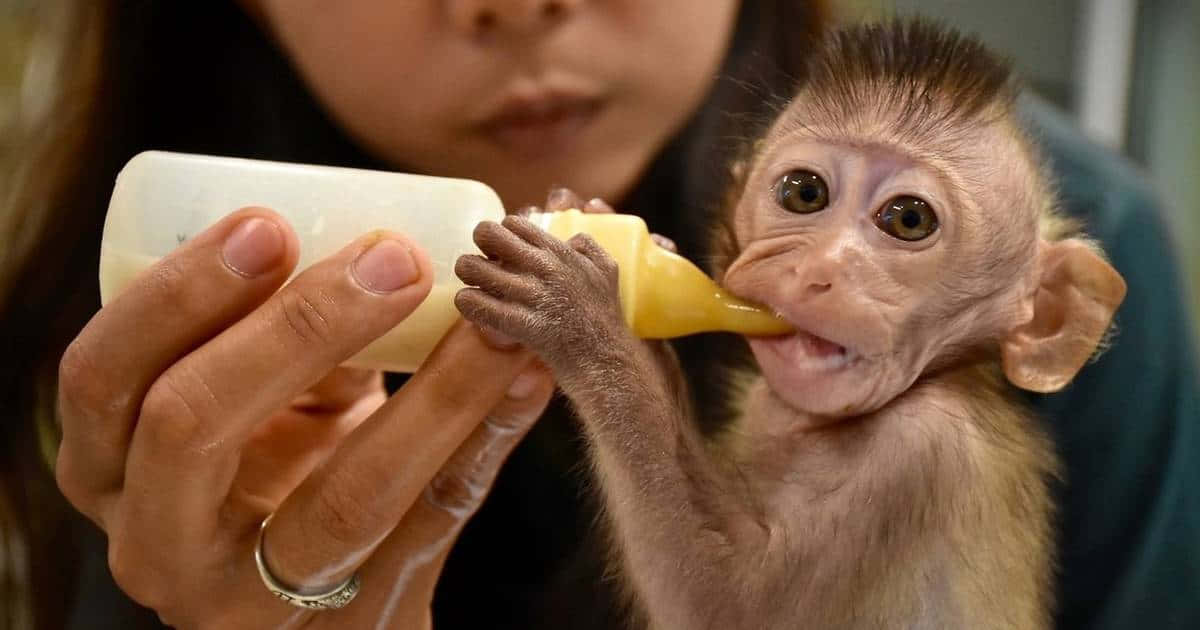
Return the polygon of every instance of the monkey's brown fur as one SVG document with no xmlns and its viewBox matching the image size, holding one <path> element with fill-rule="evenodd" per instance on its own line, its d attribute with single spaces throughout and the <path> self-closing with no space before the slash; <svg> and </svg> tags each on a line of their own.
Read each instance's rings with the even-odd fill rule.
<svg viewBox="0 0 1200 630">
<path fill-rule="evenodd" d="M 631 338 L 616 304 L 616 266 L 591 239 L 577 237 L 564 245 L 517 216 L 477 228 L 476 241 L 489 257 L 460 258 L 457 273 L 476 288 L 461 291 L 456 302 L 466 317 L 514 336 L 543 355 L 574 404 L 584 427 L 621 567 L 636 605 L 655 628 L 1047 628 L 1052 607 L 1053 508 L 1046 484 L 1058 471 L 1052 446 L 1004 379 L 1039 392 L 1063 385 L 1093 349 L 1125 289 L 1119 277 L 1084 245 L 1053 246 L 1065 231 L 1032 145 L 1019 133 L 1011 111 L 1015 89 L 1008 69 L 973 42 L 920 22 L 856 27 L 835 35 L 814 56 L 806 84 L 747 162 L 746 174 L 773 143 L 827 141 L 889 158 L 896 146 L 920 155 L 965 199 L 998 194 L 1014 208 L 989 237 L 978 207 L 942 209 L 964 215 L 947 250 L 972 260 L 933 272 L 931 296 L 915 313 L 926 318 L 896 323 L 899 336 L 912 332 L 946 336 L 936 356 L 905 362 L 907 345 L 845 365 L 850 381 L 829 380 L 833 396 L 856 391 L 853 376 L 916 366 L 912 378 L 868 383 L 866 401 L 901 387 L 882 401 L 832 415 L 807 410 L 755 373 L 734 376 L 743 384 L 739 418 L 721 435 L 705 439 L 697 428 L 679 366 L 665 346 L 650 346 Z M 779 267 L 796 277 L 808 259 L 785 248 L 742 264 L 735 213 L 762 212 L 786 226 L 764 236 L 806 247 L 825 232 L 778 209 L 762 210 L 749 188 L 767 176 L 742 177 L 728 214 L 729 286 L 776 297 L 781 279 L 763 271 Z M 872 234 L 863 247 L 902 266 L 926 253 Z M 1001 148 L 981 156 L 980 133 Z M 824 276 L 797 286 L 831 289 Z M 1072 358 L 1061 362 L 1053 354 L 1060 345 Z M 946 286 L 981 286 L 979 294 Z"/>
</svg>

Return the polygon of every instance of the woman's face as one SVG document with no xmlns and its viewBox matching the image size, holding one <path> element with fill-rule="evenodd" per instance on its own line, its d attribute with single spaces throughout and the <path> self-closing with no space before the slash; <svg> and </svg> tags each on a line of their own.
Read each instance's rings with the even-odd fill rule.
<svg viewBox="0 0 1200 630">
<path fill-rule="evenodd" d="M 509 207 L 542 200 L 551 185 L 568 185 L 584 195 L 616 199 L 626 194 L 657 151 L 694 111 L 714 80 L 733 29 L 738 0 L 308 0 L 243 0 L 243 4 L 263 19 L 326 108 L 365 147 L 389 162 L 426 173 L 479 179 L 495 187 Z"/>
</svg>

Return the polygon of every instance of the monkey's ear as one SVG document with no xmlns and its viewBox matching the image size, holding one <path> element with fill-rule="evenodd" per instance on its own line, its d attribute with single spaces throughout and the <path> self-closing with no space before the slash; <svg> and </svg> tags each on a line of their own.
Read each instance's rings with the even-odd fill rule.
<svg viewBox="0 0 1200 630">
<path fill-rule="evenodd" d="M 1076 238 L 1044 244 L 1042 273 L 1035 293 L 1033 317 L 1029 322 L 1012 331 L 1002 345 L 1002 364 L 1006 376 L 1015 386 L 1031 391 L 1045 393 L 1061 390 L 1084 365 L 1100 343 L 1126 293 L 1126 284 L 1116 270 L 1084 242 Z"/>
</svg>

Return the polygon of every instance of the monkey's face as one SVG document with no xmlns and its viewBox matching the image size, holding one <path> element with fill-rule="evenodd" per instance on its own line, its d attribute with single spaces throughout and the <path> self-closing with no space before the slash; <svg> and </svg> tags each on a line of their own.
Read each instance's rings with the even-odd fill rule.
<svg viewBox="0 0 1200 630">
<path fill-rule="evenodd" d="M 1028 213 L 993 195 L 971 193 L 980 177 L 1012 178 L 1002 172 L 963 174 L 961 167 L 897 143 L 794 134 L 768 141 L 750 173 L 732 222 L 739 254 L 726 270 L 725 283 L 733 292 L 768 305 L 797 327 L 796 334 L 748 340 L 774 397 L 817 421 L 875 411 L 911 386 L 928 369 L 996 338 L 1024 316 L 1021 298 L 1030 292 L 1026 281 L 1036 250 L 1036 228 Z M 980 140 L 994 147 L 980 150 L 1007 152 L 995 131 Z"/>
</svg>

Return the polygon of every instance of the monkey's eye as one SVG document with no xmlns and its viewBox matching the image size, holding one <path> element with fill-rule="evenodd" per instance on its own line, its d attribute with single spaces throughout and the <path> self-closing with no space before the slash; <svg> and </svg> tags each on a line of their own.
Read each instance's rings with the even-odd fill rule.
<svg viewBox="0 0 1200 630">
<path fill-rule="evenodd" d="M 906 195 L 896 197 L 889 201 L 876 213 L 874 221 L 877 227 L 889 235 L 905 241 L 917 241 L 926 238 L 935 232 L 939 226 L 938 217 L 925 201 L 915 197 Z"/>
<path fill-rule="evenodd" d="M 781 178 L 776 187 L 776 200 L 780 207 L 791 212 L 806 214 L 816 212 L 825 208 L 828 203 L 828 188 L 823 179 L 815 173 L 805 170 L 796 170 L 786 174 Z"/>
</svg>

